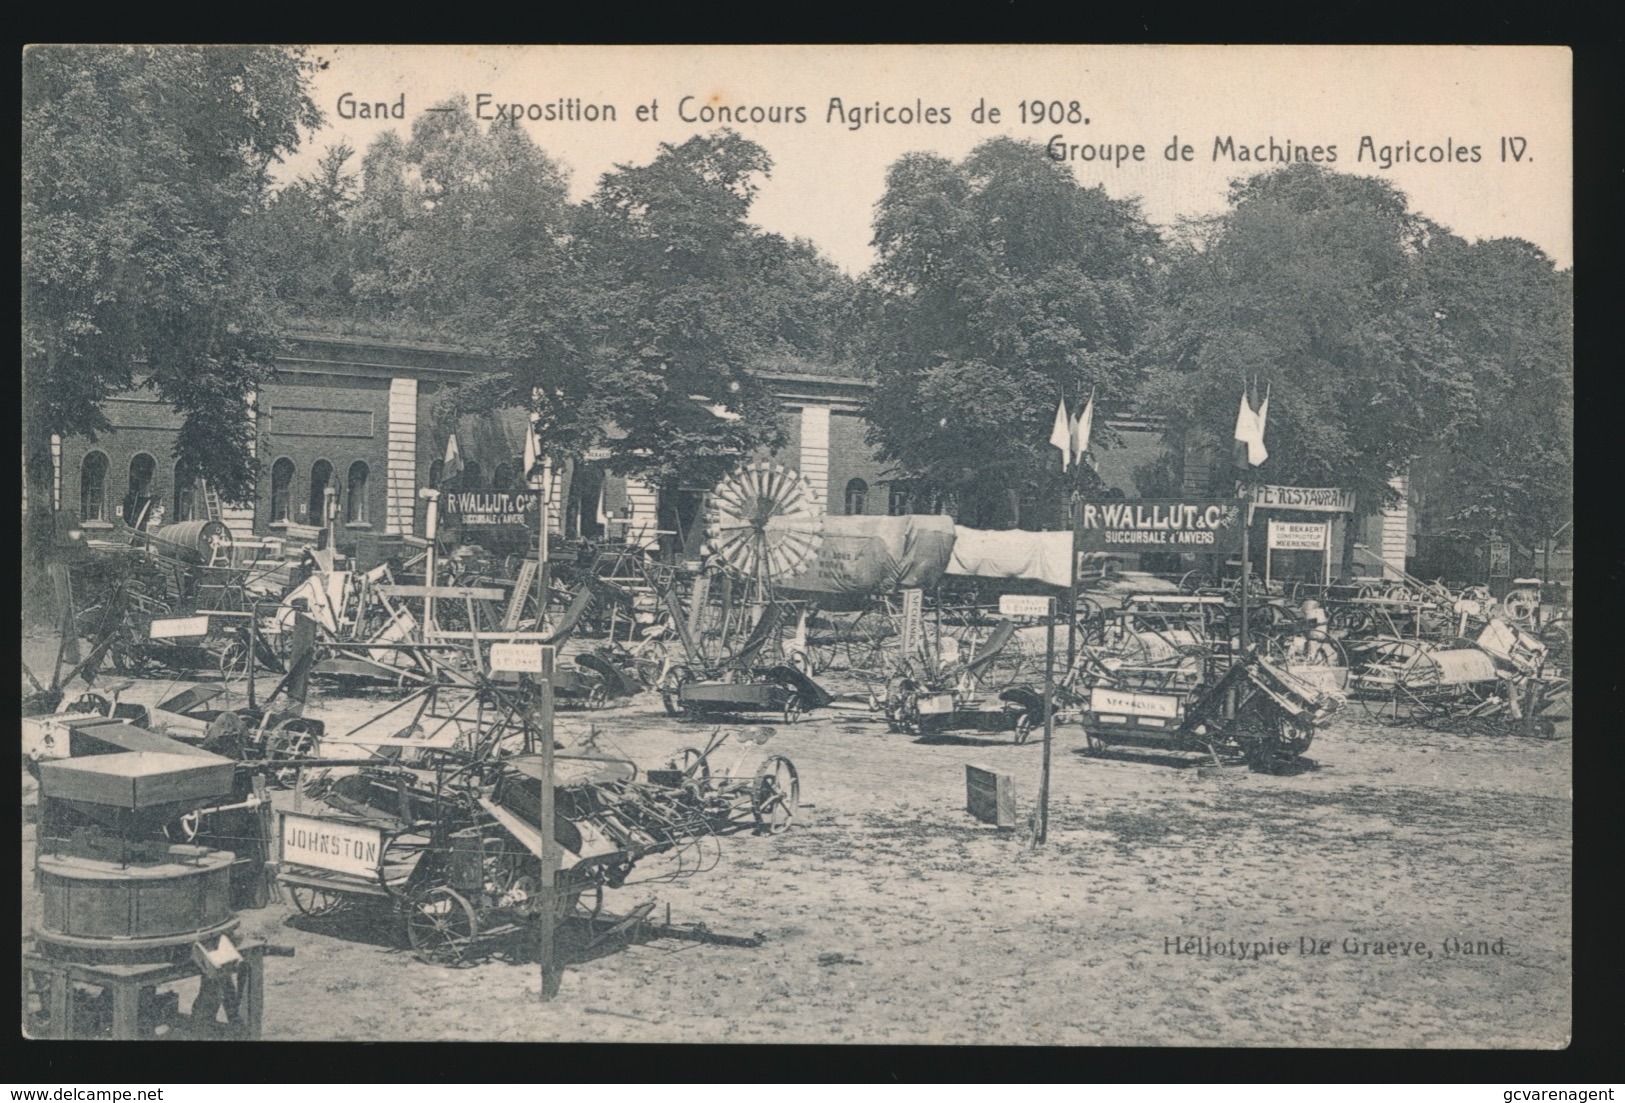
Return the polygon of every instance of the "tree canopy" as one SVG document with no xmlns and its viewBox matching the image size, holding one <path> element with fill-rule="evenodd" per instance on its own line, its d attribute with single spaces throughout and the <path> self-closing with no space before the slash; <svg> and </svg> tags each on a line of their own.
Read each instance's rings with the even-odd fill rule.
<svg viewBox="0 0 1625 1103">
<path fill-rule="evenodd" d="M 249 498 L 255 482 L 248 397 L 271 369 L 276 337 L 269 287 L 245 229 L 267 194 L 271 166 L 300 143 L 300 132 L 322 119 L 306 91 L 310 65 L 298 50 L 262 47 L 43 46 L 28 49 L 23 57 L 22 282 L 25 457 L 31 492 L 50 496 L 50 435 L 93 435 L 109 427 L 101 406 L 112 395 L 143 382 L 183 416 L 174 454 L 187 469 L 210 480 L 228 501 Z"/>
<path fill-rule="evenodd" d="M 1385 180 L 1351 176 L 1301 163 L 1234 184 L 1229 211 L 1212 220 L 1182 225 L 1170 252 L 1165 304 L 1148 337 L 1155 366 L 1141 395 L 1147 408 L 1167 415 L 1187 442 L 1227 456 L 1242 389 L 1255 381 L 1270 394 L 1267 467 L 1258 475 L 1276 483 L 1355 488 L 1365 509 L 1379 509 L 1391 493 L 1387 483 L 1424 451 L 1451 436 L 1476 403 L 1472 366 L 1451 339 L 1424 261 L 1445 232 L 1409 210 L 1406 197 Z"/>
<path fill-rule="evenodd" d="M 1472 372 L 1474 403 L 1463 414 L 1449 447 L 1425 451 L 1424 507 L 1440 527 L 1503 535 L 1535 548 L 1572 518 L 1574 368 L 1572 271 L 1559 271 L 1541 249 L 1518 239 L 1494 239 L 1470 244 L 1453 236 L 1443 236 L 1427 252 L 1427 270 L 1443 328 Z"/>
<path fill-rule="evenodd" d="M 1157 305 L 1155 281 L 1161 242 L 1132 201 L 1110 199 L 1101 188 L 1085 188 L 1037 144 L 1002 138 L 986 142 L 958 163 L 933 154 L 907 154 L 891 167 L 875 219 L 877 312 L 870 351 L 878 386 L 868 412 L 872 441 L 901 477 L 929 494 L 947 498 L 970 520 L 985 524 L 1008 518 L 1006 491 L 1062 492 L 1058 453 L 1047 444 L 1055 406 L 1063 394 L 1072 406 L 1093 390 L 1101 403 L 1122 403 L 1137 386 L 1141 335 Z"/>
<path fill-rule="evenodd" d="M 458 98 L 420 117 L 407 140 L 386 132 L 365 151 L 358 176 L 344 167 L 353 153 L 344 146 L 329 150 L 315 172 L 281 191 L 257 225 L 274 270 L 285 274 L 288 310 L 308 324 L 366 327 L 389 336 L 436 335 L 489 355 L 493 369 L 450 395 L 445 413 L 518 405 L 540 416 L 544 448 L 560 458 L 607 446 L 614 469 L 664 483 L 711 486 L 753 449 L 778 447 L 783 440 L 776 401 L 759 376 L 764 368 L 857 362 L 861 356 L 859 317 L 865 307 L 860 288 L 808 243 L 763 232 L 749 222 L 750 206 L 772 163 L 762 147 L 727 129 L 661 148 L 647 165 L 616 165 L 582 204 L 569 202 L 566 172 L 517 127 L 481 124 Z"/>
</svg>

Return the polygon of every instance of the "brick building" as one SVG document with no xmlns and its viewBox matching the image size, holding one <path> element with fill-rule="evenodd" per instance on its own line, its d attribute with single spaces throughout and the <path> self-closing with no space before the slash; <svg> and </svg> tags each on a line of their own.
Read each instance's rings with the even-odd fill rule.
<svg viewBox="0 0 1625 1103">
<path fill-rule="evenodd" d="M 340 536 L 422 534 L 426 517 L 416 490 L 438 482 L 447 439 L 433 425 L 432 402 L 442 389 L 471 377 L 482 365 L 477 358 L 445 345 L 301 333 L 279 360 L 274 379 L 259 392 L 254 438 L 261 471 L 256 499 L 249 507 L 224 507 L 222 518 L 239 536 L 274 535 L 291 525 L 320 524 L 327 491 L 335 495 Z M 204 515 L 204 490 L 170 455 L 181 418 L 151 392 L 139 390 L 110 399 L 105 410 L 113 428 L 97 437 L 54 440 L 57 508 L 75 511 L 91 534 L 123 518 L 128 524 L 149 501 L 164 524 Z M 885 514 L 889 504 L 881 466 L 865 443 L 861 408 L 869 387 L 863 380 L 831 374 L 764 371 L 783 405 L 789 443 L 773 458 L 806 474 L 831 512 Z M 701 488 L 680 490 L 667 502 L 650 486 L 604 472 L 601 454 L 555 471 L 549 521 L 568 535 L 599 535 L 603 519 L 622 532 L 660 533 L 667 544 L 693 544 Z M 465 466 L 464 485 L 519 486 L 525 416 L 517 408 L 463 417 L 456 429 Z"/>
</svg>

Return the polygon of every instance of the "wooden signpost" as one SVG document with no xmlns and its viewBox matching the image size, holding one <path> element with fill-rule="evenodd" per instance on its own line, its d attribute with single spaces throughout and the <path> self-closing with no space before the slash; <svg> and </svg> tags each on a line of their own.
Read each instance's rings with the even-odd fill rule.
<svg viewBox="0 0 1625 1103">
<path fill-rule="evenodd" d="M 1047 843 L 1048 808 L 1054 719 L 1055 598 L 1047 596 L 1003 595 L 1000 600 L 1000 613 L 1004 616 L 1043 616 L 1046 621 L 1046 650 L 1044 696 L 1044 730 L 1043 753 L 1039 795 L 1038 823 L 1033 845 L 1038 846 Z"/>
</svg>

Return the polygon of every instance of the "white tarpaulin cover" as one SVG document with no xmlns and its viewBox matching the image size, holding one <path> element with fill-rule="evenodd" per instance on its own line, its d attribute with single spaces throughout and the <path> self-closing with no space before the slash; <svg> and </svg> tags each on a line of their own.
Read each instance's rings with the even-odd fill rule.
<svg viewBox="0 0 1625 1103">
<path fill-rule="evenodd" d="M 1022 530 L 986 531 L 954 526 L 955 540 L 947 573 L 981 578 L 1033 580 L 1064 588 L 1071 585 L 1071 560 L 1073 536 L 1070 532 L 1035 532 Z"/>
<path fill-rule="evenodd" d="M 876 516 L 824 516 L 822 520 L 822 540 L 811 562 L 798 573 L 776 582 L 780 588 L 814 593 L 847 594 L 889 593 L 901 588 L 933 588 L 948 565 L 956 530 L 950 517 L 935 515 Z"/>
</svg>

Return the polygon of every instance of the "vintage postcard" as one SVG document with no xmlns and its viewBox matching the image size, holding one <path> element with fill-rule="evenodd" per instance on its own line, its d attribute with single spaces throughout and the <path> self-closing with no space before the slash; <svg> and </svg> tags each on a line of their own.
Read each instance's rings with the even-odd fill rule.
<svg viewBox="0 0 1625 1103">
<path fill-rule="evenodd" d="M 762 46 L 37 46 L 23 52 L 23 1034 L 61 1038 L 1559 1049 L 1571 1038 L 1573 298 L 1571 54 L 1551 47 Z"/>
</svg>

